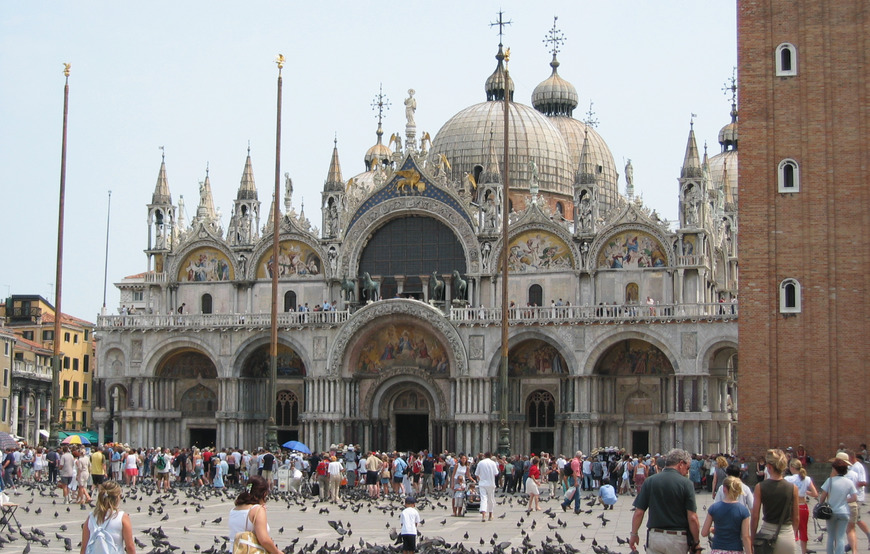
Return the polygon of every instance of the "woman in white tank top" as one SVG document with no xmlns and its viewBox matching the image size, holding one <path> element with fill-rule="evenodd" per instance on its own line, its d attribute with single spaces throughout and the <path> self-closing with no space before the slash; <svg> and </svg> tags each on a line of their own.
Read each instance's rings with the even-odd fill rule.
<svg viewBox="0 0 870 554">
<path fill-rule="evenodd" d="M 107 481 L 100 485 L 95 509 L 88 517 L 83 527 L 82 536 L 82 551 L 86 550 L 90 538 L 98 526 L 104 525 L 106 530 L 113 540 L 119 551 L 123 550 L 128 554 L 135 554 L 135 545 L 133 539 L 132 527 L 129 515 L 118 509 L 121 499 L 121 487 L 114 481 Z"/>
<path fill-rule="evenodd" d="M 252 476 L 248 481 L 247 485 L 238 496 L 235 501 L 235 506 L 230 512 L 228 519 L 229 536 L 233 541 L 238 533 L 246 531 L 253 531 L 260 546 L 267 552 L 271 554 L 282 554 L 270 537 L 265 504 L 268 496 L 269 488 L 266 480 L 259 476 Z"/>
</svg>

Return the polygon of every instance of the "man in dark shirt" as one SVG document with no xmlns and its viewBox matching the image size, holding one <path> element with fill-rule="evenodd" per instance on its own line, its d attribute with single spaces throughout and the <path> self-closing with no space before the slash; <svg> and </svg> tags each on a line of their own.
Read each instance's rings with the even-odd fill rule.
<svg viewBox="0 0 870 554">
<path fill-rule="evenodd" d="M 697 514 L 694 488 L 691 481 L 687 478 L 691 461 L 690 455 L 683 449 L 674 449 L 667 453 L 665 467 L 663 471 L 646 479 L 642 488 L 634 502 L 635 509 L 632 520 L 632 530 L 628 546 L 636 552 L 639 541 L 638 531 L 648 508 L 646 552 L 650 554 L 693 554 L 701 549 L 699 542 L 699 522 Z"/>
<path fill-rule="evenodd" d="M 268 448 L 266 448 L 262 459 L 263 463 L 262 468 L 262 477 L 267 481 L 270 491 L 273 485 L 273 467 L 275 458 Z"/>
<path fill-rule="evenodd" d="M 435 461 L 431 454 L 424 450 L 424 458 L 422 464 L 422 472 L 423 476 L 422 489 L 422 493 L 426 494 L 432 491 L 433 485 L 433 473 Z"/>
</svg>

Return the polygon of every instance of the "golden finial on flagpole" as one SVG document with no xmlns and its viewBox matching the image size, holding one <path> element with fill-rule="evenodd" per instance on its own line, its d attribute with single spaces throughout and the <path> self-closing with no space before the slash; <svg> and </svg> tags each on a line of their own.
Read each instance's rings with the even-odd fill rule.
<svg viewBox="0 0 870 554">
<path fill-rule="evenodd" d="M 282 54 L 278 54 L 275 60 L 275 61 L 278 66 L 279 70 L 283 68 L 285 60 L 285 58 Z"/>
<path fill-rule="evenodd" d="M 70 70 L 71 64 L 69 63 L 63 63 L 64 67 L 64 72 L 63 72 L 65 77 L 69 77 L 70 75 Z"/>
</svg>

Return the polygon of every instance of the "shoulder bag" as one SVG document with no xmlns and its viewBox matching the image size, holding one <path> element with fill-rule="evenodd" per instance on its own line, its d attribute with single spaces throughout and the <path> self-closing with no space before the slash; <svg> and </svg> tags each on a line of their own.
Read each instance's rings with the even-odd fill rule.
<svg viewBox="0 0 870 554">
<path fill-rule="evenodd" d="M 234 544 L 232 550 L 233 554 L 260 554 L 266 550 L 259 543 L 256 535 L 253 530 L 249 531 L 247 529 L 249 520 L 247 516 L 245 519 L 245 530 L 237 533 L 234 539 Z M 259 513 L 259 512 L 259 511 L 254 516 L 254 521 Z"/>
<path fill-rule="evenodd" d="M 793 498 L 794 485 L 790 484 L 790 494 L 788 495 L 787 508 L 783 510 L 777 529 L 772 537 L 756 535 L 753 541 L 753 550 L 754 554 L 773 554 L 780 530 L 790 510 L 794 499 Z"/>
</svg>

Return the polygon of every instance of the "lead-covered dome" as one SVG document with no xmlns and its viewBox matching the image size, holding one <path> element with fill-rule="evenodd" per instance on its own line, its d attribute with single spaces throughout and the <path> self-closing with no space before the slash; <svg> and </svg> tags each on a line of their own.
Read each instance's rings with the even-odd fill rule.
<svg viewBox="0 0 870 554">
<path fill-rule="evenodd" d="M 495 71 L 486 81 L 487 101 L 465 108 L 447 121 L 434 137 L 429 159 L 434 159 L 442 153 L 446 156 L 452 167 L 452 177 L 460 181 L 465 174 L 479 175 L 487 165 L 491 151 L 497 152 L 500 158 L 504 148 L 504 79 L 503 56 L 501 46 L 497 55 L 498 65 Z M 569 148 L 562 134 L 543 114 L 528 106 L 511 101 L 509 113 L 509 127 L 510 185 L 512 189 L 527 189 L 529 185 L 529 160 L 534 160 L 538 170 L 538 184 L 541 194 L 554 193 L 570 198 L 575 170 Z M 513 82 L 508 80 L 509 97 L 513 96 Z"/>
<path fill-rule="evenodd" d="M 559 63 L 555 56 L 550 64 L 552 68 L 551 76 L 539 84 L 532 93 L 532 104 L 535 109 L 548 116 L 557 115 L 566 115 L 570 117 L 578 104 L 579 98 L 576 88 L 572 84 L 561 77 L 557 70 Z"/>
</svg>

